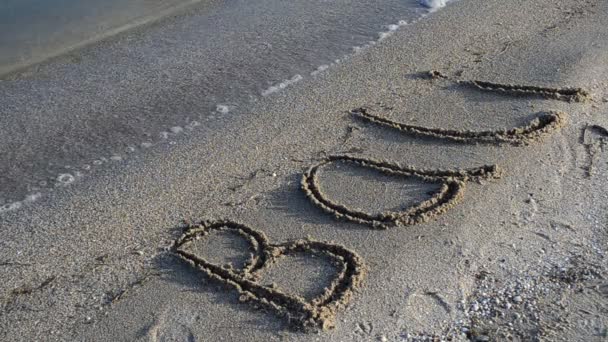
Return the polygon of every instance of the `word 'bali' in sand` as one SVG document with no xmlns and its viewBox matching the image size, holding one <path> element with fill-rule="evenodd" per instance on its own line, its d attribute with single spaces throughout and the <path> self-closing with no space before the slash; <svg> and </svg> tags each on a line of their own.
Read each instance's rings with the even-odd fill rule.
<svg viewBox="0 0 608 342">
<path fill-rule="evenodd" d="M 311 167 L 303 176 L 301 183 L 303 189 L 313 203 L 337 217 L 360 223 L 368 224 L 375 228 L 385 229 L 390 227 L 411 225 L 424 222 L 445 212 L 457 204 L 464 197 L 465 182 L 486 179 L 499 178 L 501 173 L 497 166 L 484 166 L 476 168 L 463 170 L 423 170 L 412 167 L 406 167 L 384 161 L 346 156 L 331 156 L 320 163 Z M 350 163 L 362 167 L 372 169 L 385 174 L 406 177 L 414 177 L 430 183 L 441 184 L 441 188 L 428 199 L 397 212 L 392 211 L 374 214 L 351 208 L 331 200 L 325 195 L 319 181 L 321 170 L 333 163 Z"/>
<path fill-rule="evenodd" d="M 357 254 L 339 245 L 309 240 L 299 240 L 281 244 L 270 244 L 264 234 L 242 224 L 230 221 L 202 222 L 189 228 L 174 244 L 174 252 L 190 264 L 202 271 L 210 277 L 233 287 L 241 294 L 240 298 L 243 302 L 250 300 L 275 311 L 286 318 L 295 326 L 306 329 L 326 329 L 334 327 L 337 311 L 343 308 L 352 298 L 354 293 L 362 284 L 366 271 L 363 261 Z M 337 217 L 383 229 L 395 226 L 413 225 L 433 218 L 445 212 L 454 206 L 463 198 L 466 182 L 500 177 L 501 171 L 496 165 L 460 170 L 423 170 L 388 162 L 342 155 L 329 157 L 312 167 L 302 176 L 302 188 L 313 203 Z M 389 211 L 375 214 L 351 208 L 331 200 L 325 195 L 319 181 L 321 170 L 334 163 L 348 163 L 389 175 L 416 178 L 425 182 L 439 184 L 440 188 L 427 199 L 398 211 Z M 356 109 L 351 113 L 366 120 L 395 128 L 407 133 L 471 143 L 479 142 L 525 144 L 537 140 L 561 127 L 565 121 L 565 114 L 560 112 L 543 113 L 526 125 L 509 129 L 475 132 L 422 127 L 395 122 L 372 113 L 377 110 L 393 110 L 389 107 L 379 106 Z M 288 294 L 275 287 L 260 284 L 260 272 L 283 256 L 291 255 L 301 253 L 328 258 L 340 267 L 332 282 L 322 294 L 311 300 L 306 300 L 303 296 Z M 188 250 L 194 241 L 208 236 L 211 231 L 229 231 L 243 236 L 248 242 L 252 253 L 250 258 L 241 269 L 215 264 Z M 444 79 L 483 90 L 527 96 L 539 96 L 572 102 L 580 102 L 589 98 L 589 93 L 579 88 L 547 88 L 532 86 L 523 86 L 454 79 L 436 71 L 424 74 L 434 79 Z"/>
<path fill-rule="evenodd" d="M 288 319 L 295 326 L 306 329 L 328 329 L 334 327 L 336 314 L 352 299 L 354 293 L 361 285 L 366 274 L 366 268 L 362 259 L 354 252 L 342 246 L 323 242 L 308 240 L 299 240 L 281 244 L 270 244 L 263 233 L 242 224 L 230 221 L 216 221 L 214 222 L 203 222 L 197 225 L 190 226 L 174 245 L 174 251 L 184 260 L 213 278 L 233 287 L 241 294 L 240 299 L 244 301 L 254 301 L 263 306 L 272 309 Z M 258 282 L 259 272 L 277 262 L 280 257 L 297 253 L 302 253 L 327 258 L 339 266 L 340 271 L 336 275 L 332 283 L 325 289 L 323 294 L 309 301 L 305 300 L 302 296 L 288 294 L 276 288 L 262 285 Z M 237 269 L 212 263 L 188 250 L 193 241 L 203 238 L 213 231 L 230 231 L 241 235 L 246 238 L 250 245 L 252 253 L 250 258 L 242 269 Z"/>
</svg>

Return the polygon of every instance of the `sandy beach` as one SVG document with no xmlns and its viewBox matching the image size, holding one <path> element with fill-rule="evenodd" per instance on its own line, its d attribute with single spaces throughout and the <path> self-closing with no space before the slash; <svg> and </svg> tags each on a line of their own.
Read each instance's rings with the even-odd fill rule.
<svg viewBox="0 0 608 342">
<path fill-rule="evenodd" d="M 0 267 L 4 280 L 0 286 L 0 341 L 608 341 L 607 205 L 608 77 L 608 3 L 598 0 L 481 1 L 457 0 L 442 9 L 399 26 L 382 39 L 325 68 L 239 106 L 230 106 L 230 116 L 201 123 L 181 136 L 167 128 L 169 138 L 116 163 L 105 163 L 77 181 L 67 181 L 31 200 L 22 200 L 18 209 L 0 211 Z M 179 120 L 188 118 L 187 110 L 210 107 L 200 74 L 162 93 L 166 98 L 150 98 L 139 93 L 149 71 L 144 62 L 129 81 L 130 96 L 100 85 L 104 101 L 123 111 L 179 108 Z M 55 132 L 44 132 L 46 138 L 6 154 L 6 199 L 14 192 L 26 197 L 30 188 L 13 183 L 20 173 L 38 175 L 37 157 L 57 148 Z M 39 108 L 47 79 L 69 77 L 70 64 L 58 61 L 0 82 L 12 94 L 27 93 L 29 79 L 36 79 L 41 98 L 13 95 L 9 100 Z M 167 60 L 168 77 L 185 77 L 176 60 Z M 186 24 L 187 17 L 154 27 L 161 32 Z M 132 142 L 121 135 L 107 144 L 127 148 Z M 103 119 L 81 126 L 109 125 L 108 131 L 122 130 Z M 121 41 L 147 39 L 143 28 L 133 36 L 122 36 Z M 96 147 L 108 138 L 100 135 L 84 141 Z M 381 119 L 361 118 L 362 108 Z M 146 130 L 159 127 L 158 122 L 144 123 Z M 82 70 L 104 73 L 90 64 Z M 42 119 L 33 130 L 45 131 Z M 121 102 L 141 96 L 139 103 Z M 294 72 L 281 80 L 295 80 Z M 65 97 L 77 97 L 73 88 Z M 16 145 L 19 139 L 4 137 Z"/>
</svg>

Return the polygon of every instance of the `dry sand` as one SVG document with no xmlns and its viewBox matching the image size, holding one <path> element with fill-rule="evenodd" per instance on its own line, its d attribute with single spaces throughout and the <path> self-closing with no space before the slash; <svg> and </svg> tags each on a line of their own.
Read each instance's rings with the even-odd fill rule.
<svg viewBox="0 0 608 342">
<path fill-rule="evenodd" d="M 441 339 L 489 341 L 501 340 L 600 341 L 608 339 L 608 286 L 605 256 L 608 240 L 605 213 L 608 197 L 604 191 L 608 168 L 604 147 L 608 122 L 608 3 L 603 1 L 540 0 L 499 2 L 462 0 L 420 22 L 404 27 L 392 36 L 314 79 L 303 81 L 250 107 L 228 128 L 175 145 L 160 146 L 127 162 L 126 168 L 108 167 L 89 182 L 69 186 L 20 211 L 3 214 L 0 255 L 2 308 L 0 340 L 209 341 L 311 341 L 395 341 Z M 297 330 L 276 312 L 240 302 L 235 289 L 207 277 L 175 256 L 173 245 L 188 223 L 206 219 L 233 219 L 264 233 L 273 244 L 306 238 L 337 243 L 357 253 L 369 268 L 365 280 L 346 307 L 337 312 L 335 329 L 310 333 Z M 299 186 L 303 172 L 329 155 L 344 153 L 428 169 L 470 168 L 493 163 L 503 168 L 502 179 L 467 183 L 466 194 L 459 204 L 426 223 L 380 230 L 335 218 L 311 203 Z M 319 180 L 331 200 L 370 212 L 391 210 L 437 192 L 436 185 L 344 166 L 323 173 Z M 350 110 L 379 102 L 395 107 L 388 119 L 417 126 L 461 130 L 490 130 L 527 125 L 538 112 L 560 111 L 568 114 L 564 127 L 529 145 L 472 144 L 410 135 L 395 129 L 354 119 Z M 417 77 L 419 72 L 437 69 L 448 75 L 507 84 L 586 88 L 592 95 L 588 101 L 571 103 L 538 97 L 513 96 Z M 273 285 L 295 295 L 321 293 L 335 267 L 316 260 L 286 256 L 262 285 Z M 212 257 L 234 262 L 248 257 L 231 238 L 218 237 Z"/>
</svg>

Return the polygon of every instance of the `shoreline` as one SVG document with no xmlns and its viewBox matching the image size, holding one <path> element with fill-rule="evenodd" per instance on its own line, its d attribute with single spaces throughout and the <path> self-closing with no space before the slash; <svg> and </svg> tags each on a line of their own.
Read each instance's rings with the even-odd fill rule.
<svg viewBox="0 0 608 342">
<path fill-rule="evenodd" d="M 139 29 L 163 20 L 167 20 L 173 16 L 183 15 L 185 10 L 190 7 L 202 2 L 204 0 L 188 0 L 179 4 L 173 5 L 168 8 L 160 8 L 156 10 L 156 13 L 132 18 L 128 18 L 129 23 L 125 24 L 121 24 L 105 31 L 83 39 L 81 38 L 76 42 L 60 47 L 46 48 L 54 51 L 50 52 L 45 52 L 41 55 L 36 57 L 29 57 L 27 61 L 23 62 L 14 62 L 8 65 L 0 67 L 0 80 L 8 80 L 13 79 L 33 68 L 38 68 L 42 65 L 51 63 L 55 60 L 60 59 L 87 47 L 100 42 L 117 37 L 121 34 L 126 33 L 134 29 Z"/>
<path fill-rule="evenodd" d="M 0 83 L 0 90 L 7 93 L 0 109 L 6 120 L 0 142 L 7 157 L 16 166 L 0 165 L 0 212 L 13 211 L 54 190 L 85 178 L 100 166 L 123 161 L 156 145 L 177 143 L 192 132 L 234 115 L 235 110 L 246 108 L 265 97 L 307 78 L 314 77 L 391 35 L 396 29 L 406 24 L 402 19 L 409 16 L 424 17 L 416 8 L 397 16 L 400 21 L 366 33 L 374 38 L 351 52 L 352 46 L 340 46 L 315 62 L 309 63 L 306 50 L 294 40 L 282 48 L 293 55 L 286 59 L 272 45 L 285 43 L 273 22 L 281 18 L 282 13 L 290 9 L 289 5 L 279 6 L 269 23 L 263 25 L 236 6 L 228 5 L 205 11 L 199 8 L 196 13 L 186 13 L 180 17 L 163 19 L 163 23 L 126 33 L 120 38 L 97 43 L 79 51 L 75 56 L 63 56 L 51 63 L 34 67 L 17 79 Z M 239 44 L 228 39 L 240 30 L 248 31 L 257 30 L 268 31 L 266 38 L 262 35 Z M 243 27 L 234 27 L 223 21 L 224 16 L 244 16 Z M 214 28 L 219 35 L 200 42 L 198 34 Z M 342 30 L 328 14 L 326 30 Z M 236 64 L 244 69 L 244 75 L 235 74 L 230 66 Z M 175 48 L 176 44 L 188 46 L 183 52 Z M 392 4 L 403 10 L 408 8 L 406 4 Z M 396 15 L 387 10 L 383 15 L 392 18 Z M 361 16 L 355 8 L 348 15 Z M 172 67 L 171 71 L 164 68 L 167 61 Z M 300 37 L 315 42 L 314 37 Z M 203 99 L 193 94 L 204 93 Z M 274 8 L 271 0 L 265 5 Z M 163 51 L 157 58 L 156 50 Z M 361 43 L 361 37 L 353 40 Z M 202 59 L 190 55 L 201 55 Z"/>
</svg>

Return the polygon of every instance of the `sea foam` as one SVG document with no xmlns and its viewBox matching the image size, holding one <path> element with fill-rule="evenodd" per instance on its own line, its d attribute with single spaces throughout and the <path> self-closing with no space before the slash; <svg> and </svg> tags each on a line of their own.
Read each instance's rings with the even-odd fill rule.
<svg viewBox="0 0 608 342">
<path fill-rule="evenodd" d="M 377 41 L 371 41 L 361 46 L 356 46 L 352 48 L 355 55 L 383 40 L 397 31 L 400 27 L 417 22 L 427 16 L 425 14 L 409 22 L 401 19 L 398 23 L 385 26 L 387 30 L 378 33 Z M 21 209 L 24 203 L 29 203 L 34 202 L 44 195 L 40 192 L 35 192 L 27 195 L 23 200 L 5 204 L 0 206 L 0 213 Z M 186 126 L 173 126 L 169 130 L 160 132 L 159 139 L 167 141 L 171 135 L 178 135 L 185 131 L 183 129 L 192 130 L 201 125 L 200 121 L 186 122 Z M 271 86 L 262 92 L 261 96 L 267 96 L 273 93 L 278 92 L 303 79 L 301 75 L 297 74 L 291 78 L 277 84 Z M 76 178 L 84 175 L 80 172 L 76 171 L 75 175 L 68 173 L 59 174 L 56 178 L 56 182 L 50 187 L 59 186 L 65 186 L 75 182 Z M 446 6 L 451 0 L 417 0 L 421 5 L 427 8 L 429 12 L 434 12 Z M 311 72 L 311 76 L 315 76 L 320 73 L 325 71 L 333 65 L 341 63 L 351 57 L 347 54 L 339 59 L 335 59 L 333 63 L 321 65 Z M 102 157 L 91 162 L 92 165 L 86 164 L 82 166 L 82 170 L 88 171 L 109 161 L 106 157 Z M 218 104 L 214 113 L 225 114 L 231 111 L 230 106 Z M 153 147 L 157 141 L 143 141 L 140 146 L 145 149 Z M 117 161 L 123 160 L 123 156 L 115 154 L 110 157 L 110 160 Z M 136 148 L 129 146 L 126 150 L 127 154 L 136 152 Z M 46 188 L 49 184 L 46 181 L 40 181 L 39 185 Z M 174 141 L 170 141 L 170 146 L 177 143 Z M 212 114 L 209 118 L 215 118 Z"/>
<path fill-rule="evenodd" d="M 441 8 L 446 6 L 446 4 L 451 0 L 420 0 L 420 4 L 426 7 L 431 11 L 435 11 Z"/>
<path fill-rule="evenodd" d="M 289 79 L 282 82 L 277 85 L 274 85 L 263 91 L 262 94 L 264 97 L 281 90 L 293 84 L 302 80 L 304 78 L 300 75 L 298 74 Z"/>
</svg>

